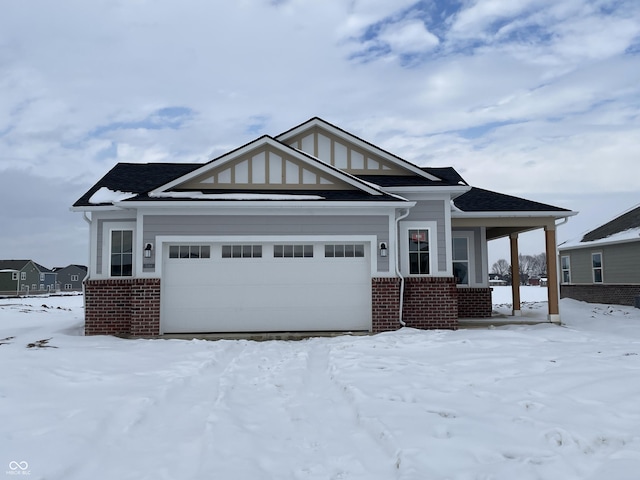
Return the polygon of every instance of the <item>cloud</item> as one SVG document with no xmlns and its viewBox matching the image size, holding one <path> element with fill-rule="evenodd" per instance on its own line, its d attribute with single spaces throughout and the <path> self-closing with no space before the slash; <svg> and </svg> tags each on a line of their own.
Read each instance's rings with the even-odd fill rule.
<svg viewBox="0 0 640 480">
<path fill-rule="evenodd" d="M 576 0 L 470 1 L 360 0 L 326 2 L 247 0 L 237 2 L 167 1 L 90 2 L 33 0 L 6 3 L 0 21 L 0 176 L 20 183 L 25 191 L 36 177 L 76 193 L 59 204 L 59 223 L 46 224 L 46 229 L 65 224 L 72 231 L 83 220 L 67 214 L 66 207 L 118 161 L 204 162 L 266 133 L 274 135 L 317 115 L 421 165 L 454 166 L 474 185 L 526 196 L 530 193 L 637 191 L 640 126 L 640 3 L 634 0 Z M 6 177 L 6 172 L 20 172 L 28 177 Z M 6 221 L 3 227 L 15 231 L 17 223 Z M 85 261 L 71 257 L 67 263 Z"/>
</svg>

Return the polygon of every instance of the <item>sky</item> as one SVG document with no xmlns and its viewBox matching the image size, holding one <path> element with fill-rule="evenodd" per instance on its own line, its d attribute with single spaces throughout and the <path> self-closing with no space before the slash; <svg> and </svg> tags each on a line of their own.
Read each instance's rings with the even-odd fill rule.
<svg viewBox="0 0 640 480">
<path fill-rule="evenodd" d="M 454 1 L 376 0 L 239 0 L 235 2 L 146 0 L 23 0 L 3 0 L 0 21 L 0 258 L 30 258 L 48 267 L 88 262 L 88 229 L 81 214 L 68 211 L 71 204 L 118 162 L 205 162 L 263 134 L 276 135 L 316 115 L 421 166 L 453 166 L 472 185 L 580 211 L 557 231 L 559 241 L 571 239 L 640 203 L 640 3 L 636 0 L 469 0 Z M 535 254 L 545 251 L 542 231 L 521 236 L 520 253 Z M 506 240 L 490 243 L 489 262 L 509 257 Z"/>
</svg>

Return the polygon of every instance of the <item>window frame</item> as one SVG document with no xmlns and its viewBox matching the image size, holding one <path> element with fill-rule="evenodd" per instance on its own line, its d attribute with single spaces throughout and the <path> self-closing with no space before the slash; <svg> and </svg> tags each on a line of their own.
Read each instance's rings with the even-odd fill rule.
<svg viewBox="0 0 640 480">
<path fill-rule="evenodd" d="M 437 221 L 407 221 L 405 222 L 400 222 L 399 234 L 400 242 L 401 272 L 403 276 L 418 277 L 423 277 L 438 276 L 438 270 L 437 228 Z M 409 230 L 426 230 L 428 233 L 429 255 L 428 266 L 429 264 L 429 273 L 424 273 L 414 274 L 410 273 L 410 255 L 408 241 Z"/>
<path fill-rule="evenodd" d="M 21 281 L 25 281 L 27 280 L 27 276 L 26 272 L 22 271 L 21 273 L 20 271 L 20 279 Z"/>
<path fill-rule="evenodd" d="M 75 281 L 79 281 L 79 275 L 75 274 L 73 275 L 71 275 L 70 281 L 74 282 Z"/>
<path fill-rule="evenodd" d="M 602 251 L 598 251 L 596 252 L 591 252 L 591 263 L 592 279 L 592 283 L 597 284 L 604 284 L 604 277 L 603 264 L 604 264 Z M 600 259 L 600 267 L 596 267 L 594 264 L 594 257 L 599 255 Z M 598 269 L 600 272 L 600 280 L 596 282 L 596 272 Z"/>
<path fill-rule="evenodd" d="M 117 227 L 115 226 L 109 229 L 108 238 L 108 249 L 106 253 L 107 259 L 108 277 L 113 278 L 131 278 L 135 277 L 135 227 Z M 125 275 L 122 274 L 118 275 L 113 275 L 113 255 L 120 255 L 121 259 L 127 252 L 122 251 L 119 253 L 113 253 L 113 236 L 114 232 L 131 232 L 131 274 Z M 126 264 L 121 263 L 121 267 Z"/>
<path fill-rule="evenodd" d="M 19 272 L 12 272 L 12 281 L 18 281 L 19 279 Z"/>
<path fill-rule="evenodd" d="M 560 258 L 561 284 L 571 284 L 571 259 L 570 255 L 561 255 Z M 566 258 L 566 267 L 565 269 L 564 261 Z M 565 281 L 565 272 L 567 274 L 567 278 Z"/>
<path fill-rule="evenodd" d="M 472 283 L 473 266 L 472 257 L 472 251 L 473 239 L 472 232 L 452 232 L 451 248 L 452 268 L 452 276 L 455 276 L 455 263 L 466 263 L 467 267 L 467 283 L 462 283 L 456 282 L 457 286 L 467 287 L 471 287 Z M 466 242 L 466 260 L 455 260 L 455 252 L 454 243 L 456 239 L 464 239 Z"/>
</svg>

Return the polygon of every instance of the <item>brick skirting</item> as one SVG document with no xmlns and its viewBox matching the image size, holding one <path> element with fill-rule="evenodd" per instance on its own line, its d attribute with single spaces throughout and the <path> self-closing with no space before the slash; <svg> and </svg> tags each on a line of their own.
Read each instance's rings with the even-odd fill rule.
<svg viewBox="0 0 640 480">
<path fill-rule="evenodd" d="M 423 329 L 456 329 L 458 325 L 458 293 L 454 277 L 410 277 L 405 279 L 403 314 L 403 319 L 408 327 Z M 372 329 L 374 333 L 385 331 L 396 330 L 401 326 L 398 320 L 399 304 L 400 278 L 372 278 Z"/>
<path fill-rule="evenodd" d="M 458 318 L 490 318 L 492 315 L 492 299 L 491 288 L 458 288 Z"/>
<path fill-rule="evenodd" d="M 560 285 L 560 298 L 569 298 L 590 303 L 602 303 L 635 306 L 635 297 L 640 296 L 640 285 L 592 285 Z"/>
<path fill-rule="evenodd" d="M 85 335 L 158 336 L 160 331 L 160 279 L 110 279 L 108 280 L 89 280 L 85 282 Z"/>
</svg>

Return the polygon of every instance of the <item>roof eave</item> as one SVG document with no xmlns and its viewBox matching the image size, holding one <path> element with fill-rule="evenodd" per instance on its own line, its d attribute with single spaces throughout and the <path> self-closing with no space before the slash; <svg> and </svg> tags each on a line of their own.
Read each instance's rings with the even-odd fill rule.
<svg viewBox="0 0 640 480">
<path fill-rule="evenodd" d="M 316 200 L 208 200 L 192 201 L 188 200 L 156 201 L 129 201 L 117 202 L 115 206 L 121 208 L 204 208 L 218 207 L 223 208 L 262 208 L 266 209 L 275 207 L 279 208 L 286 207 L 316 207 L 321 208 L 334 207 L 338 208 L 351 207 L 379 208 L 383 207 L 402 208 L 413 207 L 415 202 L 404 200 L 395 199 L 387 201 L 382 200 L 372 201 L 338 201 Z"/>
<path fill-rule="evenodd" d="M 578 212 L 572 211 L 492 211 L 470 212 L 452 210 L 451 214 L 452 218 L 494 218 L 498 217 L 502 218 L 543 217 L 566 218 L 574 216 L 578 214 Z"/>
</svg>

